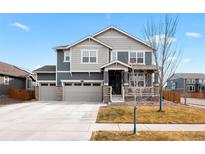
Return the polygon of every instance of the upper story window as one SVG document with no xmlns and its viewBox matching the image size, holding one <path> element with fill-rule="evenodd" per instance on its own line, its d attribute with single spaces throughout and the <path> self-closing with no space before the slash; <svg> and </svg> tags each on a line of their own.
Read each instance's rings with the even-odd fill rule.
<svg viewBox="0 0 205 154">
<path fill-rule="evenodd" d="M 70 51 L 64 51 L 64 62 L 70 62 Z"/>
<path fill-rule="evenodd" d="M 186 82 L 188 84 L 195 84 L 195 79 L 187 79 Z"/>
<path fill-rule="evenodd" d="M 81 63 L 92 63 L 90 64 L 95 63 L 93 64 L 97 63 L 97 50 L 91 50 L 87 49 L 89 50 L 82 50 L 81 53 Z"/>
<path fill-rule="evenodd" d="M 4 76 L 4 85 L 9 85 L 9 77 L 8 76 Z"/>
<path fill-rule="evenodd" d="M 133 64 L 144 64 L 145 61 L 144 58 L 145 60 L 144 56 L 144 52 L 139 52 L 131 51 L 130 53 L 130 57 L 129 62 Z"/>
<path fill-rule="evenodd" d="M 111 61 L 119 59 L 117 57 L 117 52 L 116 51 L 112 51 L 111 54 Z"/>
<path fill-rule="evenodd" d="M 205 83 L 205 80 L 201 79 L 199 79 L 199 83 Z"/>
</svg>

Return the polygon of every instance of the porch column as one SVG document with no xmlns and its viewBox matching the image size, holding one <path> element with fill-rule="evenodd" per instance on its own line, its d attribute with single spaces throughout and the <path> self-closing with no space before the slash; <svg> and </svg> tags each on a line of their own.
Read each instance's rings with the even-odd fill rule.
<svg viewBox="0 0 205 154">
<path fill-rule="evenodd" d="M 109 82 L 108 71 L 104 71 L 104 85 L 108 85 Z"/>
<path fill-rule="evenodd" d="M 124 85 L 128 85 L 128 70 L 125 70 L 123 74 L 123 77 Z"/>
</svg>

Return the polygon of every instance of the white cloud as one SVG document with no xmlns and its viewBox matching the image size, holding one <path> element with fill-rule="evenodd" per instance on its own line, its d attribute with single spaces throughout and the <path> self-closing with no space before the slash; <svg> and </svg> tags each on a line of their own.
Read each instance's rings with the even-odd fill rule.
<svg viewBox="0 0 205 154">
<path fill-rule="evenodd" d="M 182 62 L 187 63 L 191 61 L 191 59 L 190 58 L 186 58 L 182 60 L 184 61 Z"/>
<path fill-rule="evenodd" d="M 165 38 L 165 35 L 163 34 L 159 35 L 155 35 L 150 37 L 149 39 L 152 40 L 152 39 L 156 41 L 158 44 L 161 40 L 162 42 Z M 177 38 L 171 36 L 167 37 L 167 39 L 173 42 L 177 41 L 176 40 L 176 39 Z"/>
<path fill-rule="evenodd" d="M 186 32 L 185 34 L 189 37 L 199 38 L 203 36 L 199 33 L 197 32 Z"/>
<path fill-rule="evenodd" d="M 13 26 L 14 26 L 19 28 L 28 32 L 30 29 L 29 27 L 20 23 L 16 22 L 15 22 L 10 25 Z"/>
<path fill-rule="evenodd" d="M 167 60 L 170 61 L 174 61 L 178 58 L 174 56 L 170 56 L 170 58 L 169 56 Z"/>
</svg>

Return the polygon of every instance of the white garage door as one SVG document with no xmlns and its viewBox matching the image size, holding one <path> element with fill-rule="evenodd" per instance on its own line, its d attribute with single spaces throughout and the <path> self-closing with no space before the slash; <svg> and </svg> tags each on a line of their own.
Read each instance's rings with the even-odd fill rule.
<svg viewBox="0 0 205 154">
<path fill-rule="evenodd" d="M 84 85 L 81 85 L 81 83 L 72 83 L 74 84 L 69 84 L 64 86 L 63 95 L 65 101 L 86 102 L 102 102 L 102 87 L 100 83 L 93 84 L 89 83 L 84 83 Z"/>
<path fill-rule="evenodd" d="M 56 87 L 55 86 L 51 86 L 48 84 L 44 84 L 46 85 L 39 86 L 39 100 L 44 101 L 49 101 L 56 100 L 57 99 L 56 92 Z"/>
</svg>

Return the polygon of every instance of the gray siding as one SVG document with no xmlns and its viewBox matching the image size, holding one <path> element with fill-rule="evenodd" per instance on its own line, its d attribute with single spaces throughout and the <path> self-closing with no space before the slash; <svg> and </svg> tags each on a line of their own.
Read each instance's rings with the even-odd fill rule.
<svg viewBox="0 0 205 154">
<path fill-rule="evenodd" d="M 94 41 L 90 40 L 86 40 L 71 48 L 71 71 L 73 70 L 77 71 L 79 70 L 88 71 L 86 70 L 93 71 L 100 71 L 100 67 L 105 64 L 109 62 L 108 61 L 109 49 L 98 43 Z M 98 57 L 97 60 L 97 64 L 82 64 L 81 61 L 81 50 L 84 49 L 92 49 L 97 50 Z"/>
<path fill-rule="evenodd" d="M 145 64 L 148 65 L 152 65 L 152 52 L 145 52 Z"/>
<path fill-rule="evenodd" d="M 82 73 L 84 72 L 79 73 L 75 72 L 77 73 L 72 73 L 72 75 L 69 73 L 65 73 L 59 72 L 58 75 L 57 83 L 59 87 L 61 84 L 61 80 L 103 80 L 103 73 L 99 72 L 100 73 L 90 73 L 90 75 L 89 77 L 89 73 Z"/>
<path fill-rule="evenodd" d="M 175 79 L 168 82 L 167 84 L 167 88 L 168 90 L 172 90 L 172 86 L 171 81 L 174 81 L 172 82 L 176 83 L 176 91 L 181 92 L 185 91 L 184 90 L 184 79 L 180 78 L 176 79 Z"/>
<path fill-rule="evenodd" d="M 104 32 L 97 36 L 95 37 L 99 40 L 109 45 L 114 49 L 112 50 L 151 50 L 150 48 L 139 42 L 119 32 L 115 30 L 111 29 L 109 30 Z"/>
<path fill-rule="evenodd" d="M 118 60 L 124 62 L 124 63 L 128 63 L 128 52 L 118 52 Z"/>
<path fill-rule="evenodd" d="M 56 74 L 54 73 L 37 73 L 37 80 L 56 80 Z"/>
<path fill-rule="evenodd" d="M 60 71 L 70 71 L 70 62 L 64 62 L 64 51 L 62 50 L 58 51 L 57 52 L 57 70 Z"/>
<path fill-rule="evenodd" d="M 6 95 L 8 90 L 8 88 L 23 89 L 25 89 L 25 84 L 26 86 L 25 80 L 26 79 L 22 78 L 9 77 L 9 85 L 4 85 L 4 77 L 2 76 L 0 76 L 0 95 Z"/>
</svg>

